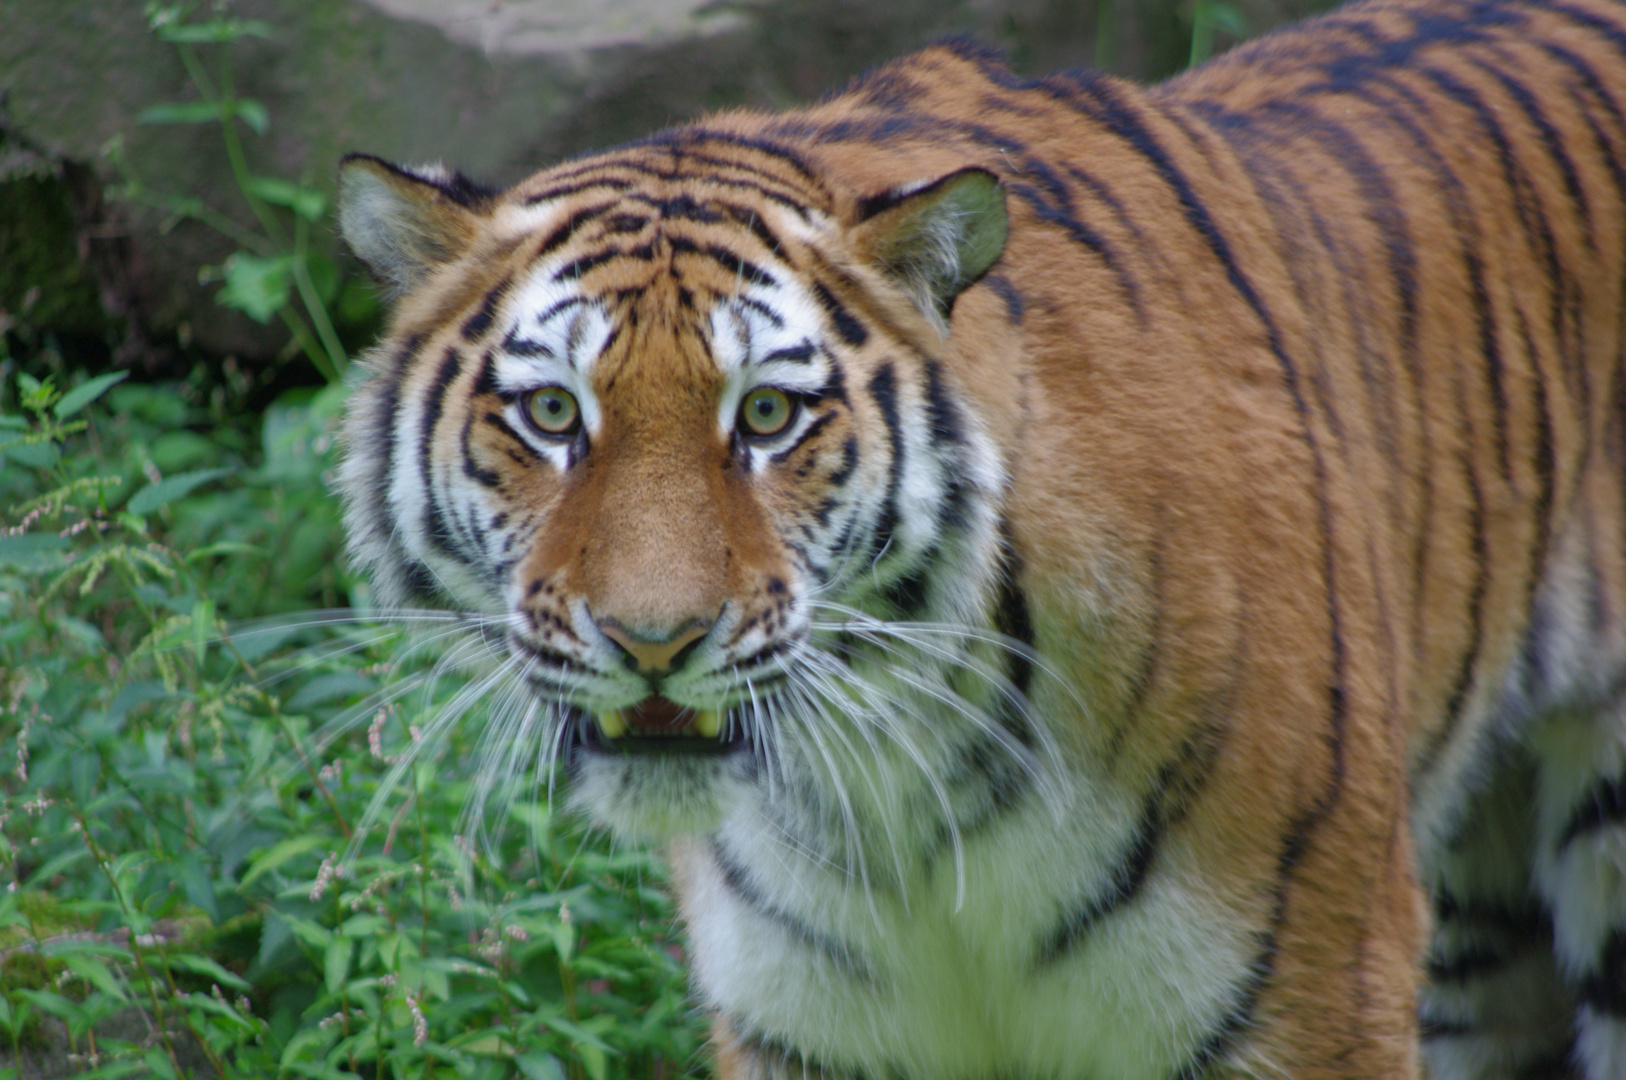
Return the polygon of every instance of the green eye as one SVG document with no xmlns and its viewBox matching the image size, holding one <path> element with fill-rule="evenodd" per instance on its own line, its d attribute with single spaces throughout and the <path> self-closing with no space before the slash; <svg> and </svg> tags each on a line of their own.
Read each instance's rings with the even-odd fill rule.
<svg viewBox="0 0 1626 1080">
<path fill-rule="evenodd" d="M 760 387 L 750 392 L 742 402 L 740 410 L 740 423 L 749 434 L 761 437 L 771 436 L 785 430 L 794 413 L 793 401 L 783 391 L 770 387 Z"/>
<path fill-rule="evenodd" d="M 528 393 L 524 399 L 527 415 L 533 425 L 544 434 L 555 436 L 571 434 L 578 425 L 579 411 L 575 398 L 562 387 L 548 386 Z"/>
</svg>

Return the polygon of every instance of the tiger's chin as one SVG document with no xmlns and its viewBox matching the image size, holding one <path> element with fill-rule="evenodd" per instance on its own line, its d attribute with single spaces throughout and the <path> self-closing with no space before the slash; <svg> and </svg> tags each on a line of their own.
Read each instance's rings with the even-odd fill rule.
<svg viewBox="0 0 1626 1080">
<path fill-rule="evenodd" d="M 665 739 L 631 736 L 608 740 L 596 726 L 588 725 L 568 756 L 572 807 L 625 840 L 640 842 L 661 842 L 676 836 L 712 833 L 753 790 L 754 760 L 744 739 L 708 739 L 703 746 L 691 737 Z"/>
</svg>

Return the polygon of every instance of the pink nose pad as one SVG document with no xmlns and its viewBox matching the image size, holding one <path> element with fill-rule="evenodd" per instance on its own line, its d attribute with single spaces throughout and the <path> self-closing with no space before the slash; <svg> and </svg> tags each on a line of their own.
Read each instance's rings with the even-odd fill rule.
<svg viewBox="0 0 1626 1080">
<path fill-rule="evenodd" d="M 606 620 L 600 623 L 600 630 L 636 661 L 638 671 L 657 673 L 669 670 L 673 660 L 685 647 L 703 637 L 710 628 L 695 622 L 668 639 L 655 641 L 640 640 L 615 623 Z"/>
</svg>

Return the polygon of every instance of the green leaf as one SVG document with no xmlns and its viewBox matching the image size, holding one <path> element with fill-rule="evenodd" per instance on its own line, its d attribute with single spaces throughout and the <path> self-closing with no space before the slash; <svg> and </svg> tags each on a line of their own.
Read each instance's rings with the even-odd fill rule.
<svg viewBox="0 0 1626 1080">
<path fill-rule="evenodd" d="M 121 371 L 102 375 L 91 379 L 65 394 L 55 405 L 54 410 L 58 419 L 65 419 L 76 414 L 86 406 L 100 397 L 109 389 L 129 376 L 130 371 Z"/>
<path fill-rule="evenodd" d="M 203 546 L 188 553 L 184 561 L 189 565 L 207 558 L 223 555 L 241 555 L 264 559 L 268 554 L 267 550 L 261 546 L 239 541 L 221 541 L 216 543 Z"/>
<path fill-rule="evenodd" d="M 179 879 L 188 901 L 208 916 L 211 922 L 218 925 L 222 919 L 214 887 L 214 880 L 204 862 L 195 855 L 188 854 L 182 857 L 178 870 Z M 208 623 L 200 623 L 194 615 L 194 635 L 201 636 L 198 629 L 200 625 L 207 627 Z M 200 607 L 208 601 L 199 601 Z"/>
<path fill-rule="evenodd" d="M 196 974 L 206 976 L 226 987 L 239 991 L 245 992 L 251 989 L 251 984 L 210 958 L 198 955 L 185 953 L 168 956 L 168 963 L 173 967 L 179 967 Z"/>
<path fill-rule="evenodd" d="M 339 994 L 345 984 L 354 950 L 354 941 L 341 935 L 335 935 L 329 939 L 324 956 L 324 979 L 326 988 L 330 994 Z"/>
<path fill-rule="evenodd" d="M 144 109 L 137 115 L 137 123 L 144 124 L 200 123 L 219 120 L 219 109 L 214 103 L 203 101 L 158 104 Z"/>
<path fill-rule="evenodd" d="M 269 125 L 269 115 L 265 106 L 259 101 L 252 99 L 237 99 L 232 104 L 231 113 L 240 119 L 257 134 L 264 135 Z"/>
<path fill-rule="evenodd" d="M 248 184 L 249 190 L 263 200 L 273 204 L 286 207 L 310 221 L 315 222 L 321 218 L 326 209 L 326 199 L 322 194 L 310 188 L 284 179 L 271 177 L 252 177 Z"/>
<path fill-rule="evenodd" d="M 130 500 L 126 507 L 129 512 L 140 515 L 145 515 L 176 499 L 184 497 L 202 485 L 232 473 L 234 469 L 227 467 L 219 467 L 211 469 L 196 470 L 167 477 L 138 491 Z"/>
<path fill-rule="evenodd" d="M 528 1080 L 566 1080 L 565 1074 L 558 1060 L 552 1055 L 541 1051 L 533 1050 L 516 1056 L 513 1060 L 515 1065 Z"/>
<path fill-rule="evenodd" d="M 244 888 L 260 877 L 278 868 L 294 857 L 326 845 L 329 841 L 323 836 L 306 833 L 289 838 L 271 846 L 254 860 L 240 882 L 240 887 Z"/>
<path fill-rule="evenodd" d="M 53 992 L 19 988 L 15 992 L 27 1000 L 40 1010 L 71 1024 L 80 1020 L 83 1016 L 83 1011 L 79 1006 L 60 995 Z"/>
<path fill-rule="evenodd" d="M 155 1047 L 146 1051 L 142 1060 L 155 1076 L 168 1080 L 179 1080 L 171 1062 L 163 1050 Z"/>
<path fill-rule="evenodd" d="M 176 44 L 208 44 L 228 42 L 246 37 L 268 38 L 272 36 L 271 25 L 261 20 L 226 18 L 219 18 L 200 23 L 168 23 L 155 28 L 156 35 L 164 41 Z"/>
<path fill-rule="evenodd" d="M 241 311 L 262 324 L 266 323 L 290 301 L 293 284 L 291 256 L 259 257 L 240 252 L 226 260 L 220 269 L 225 285 L 215 296 L 218 303 Z"/>
<path fill-rule="evenodd" d="M 596 1046 L 586 1045 L 578 1045 L 576 1049 L 590 1080 L 605 1080 L 607 1065 L 605 1053 Z"/>
<path fill-rule="evenodd" d="M 214 629 L 214 605 L 212 600 L 205 598 L 197 601 L 194 605 L 191 615 L 192 644 L 196 661 L 200 666 L 204 663 L 208 644 Z M 213 906 L 211 900 L 211 905 L 206 906 L 199 904 L 206 910 Z"/>
<path fill-rule="evenodd" d="M 121 1001 L 126 999 L 125 989 L 104 962 L 94 957 L 83 955 L 70 955 L 63 958 L 64 962 L 69 969 L 96 988 L 111 997 Z"/>
</svg>

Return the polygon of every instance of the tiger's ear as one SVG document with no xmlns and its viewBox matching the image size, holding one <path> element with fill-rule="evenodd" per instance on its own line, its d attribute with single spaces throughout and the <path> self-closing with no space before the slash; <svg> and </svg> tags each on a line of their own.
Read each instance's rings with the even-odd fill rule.
<svg viewBox="0 0 1626 1080">
<path fill-rule="evenodd" d="M 931 183 L 903 188 L 861 202 L 855 232 L 860 251 L 907 290 L 927 317 L 946 321 L 956 297 L 985 273 L 1002 254 L 1009 232 L 1005 196 L 997 177 L 984 169 L 973 167 L 954 172 Z"/>
<path fill-rule="evenodd" d="M 338 221 L 342 238 L 381 280 L 400 293 L 420 282 L 435 266 L 457 258 L 472 240 L 484 207 L 495 193 L 439 166 L 417 169 L 401 168 L 369 155 L 351 154 L 341 160 L 338 190 Z"/>
</svg>

